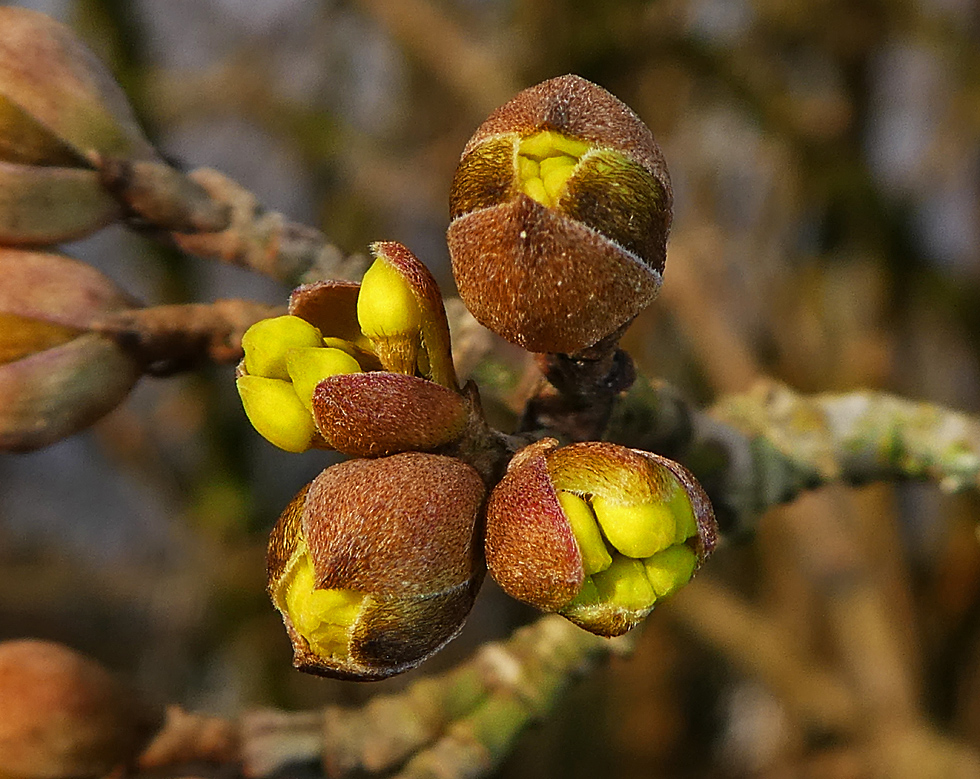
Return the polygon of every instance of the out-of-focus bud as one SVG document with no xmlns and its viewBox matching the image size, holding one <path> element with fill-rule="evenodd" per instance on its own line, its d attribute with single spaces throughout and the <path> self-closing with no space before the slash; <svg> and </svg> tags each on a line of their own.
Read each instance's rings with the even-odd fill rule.
<svg viewBox="0 0 980 779">
<path fill-rule="evenodd" d="M 111 338 L 89 330 L 94 321 L 107 314 L 134 307 L 136 303 L 94 268 L 62 255 L 0 248 L 0 365 L 0 450 L 29 450 L 44 446 L 85 428 L 123 401 L 141 374 L 140 364 Z"/>
<path fill-rule="evenodd" d="M 13 6 L 0 7 L 0 241 L 7 244 L 49 244 L 76 238 L 100 228 L 119 215 L 119 205 L 103 190 L 96 167 L 99 159 L 106 156 L 137 160 L 156 159 L 156 155 L 136 123 L 124 94 L 95 56 L 65 26 L 40 13 Z"/>
<path fill-rule="evenodd" d="M 487 510 L 486 558 L 493 578 L 512 596 L 547 611 L 556 611 L 592 633 L 609 636 L 624 634 L 647 615 L 658 601 L 685 584 L 716 544 L 717 528 L 710 502 L 691 473 L 677 463 L 660 456 L 608 443 L 581 443 L 559 448 L 555 439 L 545 439 L 522 450 L 513 460 L 506 475 L 491 494 Z"/>
<path fill-rule="evenodd" d="M 5 779 L 51 779 L 55 777 L 100 777 L 129 766 L 162 722 L 162 713 L 145 705 L 97 663 L 61 645 L 37 640 L 18 640 L 0 643 L 0 778 Z"/>
<path fill-rule="evenodd" d="M 270 596 L 281 613 L 294 650 L 294 664 L 302 670 L 321 675 L 360 680 L 381 679 L 415 667 L 459 633 L 485 572 L 475 535 L 485 491 L 480 477 L 470 466 L 450 457 L 411 452 L 373 460 L 351 460 L 328 468 L 294 499 L 275 527 L 270 540 L 268 566 Z"/>
<path fill-rule="evenodd" d="M 490 115 L 465 146 L 452 186 L 448 239 L 454 273 L 462 299 L 479 322 L 529 351 L 573 353 L 592 345 L 630 321 L 653 300 L 661 284 L 672 205 L 672 190 L 662 153 L 649 130 L 628 107 L 605 90 L 575 75 L 552 79 L 524 91 Z"/>
</svg>

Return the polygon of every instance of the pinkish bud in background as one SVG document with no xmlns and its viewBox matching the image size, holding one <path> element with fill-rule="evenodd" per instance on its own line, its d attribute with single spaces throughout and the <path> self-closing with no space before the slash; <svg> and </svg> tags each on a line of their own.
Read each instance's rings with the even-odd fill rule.
<svg viewBox="0 0 980 779">
<path fill-rule="evenodd" d="M 0 383 L 0 450 L 23 451 L 42 447 L 84 429 L 124 400 L 141 374 L 141 365 L 112 339 L 88 328 L 102 316 L 133 307 L 136 303 L 96 269 L 60 254 L 0 248 Z"/>
<path fill-rule="evenodd" d="M 120 215 L 120 207 L 102 186 L 97 168 L 102 157 L 149 161 L 158 157 L 137 124 L 124 94 L 100 61 L 78 39 L 69 28 L 40 13 L 13 6 L 0 7 L 0 242 L 8 245 L 51 244 L 81 237 L 106 225 Z"/>
</svg>

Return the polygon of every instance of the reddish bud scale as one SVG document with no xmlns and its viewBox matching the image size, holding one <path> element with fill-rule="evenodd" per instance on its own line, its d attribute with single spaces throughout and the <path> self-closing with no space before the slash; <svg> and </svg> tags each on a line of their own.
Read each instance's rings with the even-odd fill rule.
<svg viewBox="0 0 980 779">
<path fill-rule="evenodd" d="M 467 417 L 466 403 L 459 394 L 438 384 L 417 377 L 384 372 L 335 375 L 323 380 L 313 394 L 313 414 L 320 434 L 338 451 L 354 457 L 377 457 L 408 450 L 430 451 L 455 439 L 462 433 Z"/>
<path fill-rule="evenodd" d="M 303 319 L 316 327 L 324 334 L 345 340 L 363 347 L 369 346 L 358 326 L 356 315 L 357 298 L 360 287 L 359 283 L 341 280 L 326 280 L 300 286 L 293 290 L 289 298 L 288 313 Z"/>
<path fill-rule="evenodd" d="M 556 611 L 574 597 L 581 587 L 584 579 L 581 556 L 570 526 L 560 506 L 545 456 L 557 444 L 551 438 L 524 448 L 513 461 L 507 473 L 491 493 L 487 508 L 488 517 L 519 518 L 515 521 L 488 521 L 485 543 L 486 558 L 495 580 L 511 596 L 545 610 Z M 545 559 L 532 551 L 538 550 L 545 555 Z"/>
</svg>

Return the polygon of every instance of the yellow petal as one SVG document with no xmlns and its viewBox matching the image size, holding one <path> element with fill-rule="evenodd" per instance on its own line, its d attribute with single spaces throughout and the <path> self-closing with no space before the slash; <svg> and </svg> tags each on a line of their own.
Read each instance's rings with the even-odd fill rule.
<svg viewBox="0 0 980 779">
<path fill-rule="evenodd" d="M 259 321 L 251 326 L 243 335 L 242 344 L 245 355 L 244 359 L 245 371 L 250 375 L 285 380 L 289 378 L 285 362 L 285 356 L 288 349 L 296 347 L 313 347 L 323 345 L 322 337 L 317 328 L 299 317 L 286 315 Z"/>
<path fill-rule="evenodd" d="M 247 416 L 255 429 L 264 437 L 279 448 L 292 452 L 303 452 L 310 448 L 315 429 L 312 416 L 300 400 L 289 381 L 258 376 L 246 375 L 238 378 L 236 383 Z"/>
<path fill-rule="evenodd" d="M 287 350 L 285 359 L 288 375 L 292 382 L 294 391 L 307 409 L 312 411 L 312 396 L 317 384 L 327 377 L 335 375 L 360 372 L 360 366 L 353 356 L 336 348 L 297 347 Z"/>
<path fill-rule="evenodd" d="M 612 563 L 612 558 L 601 535 L 595 516 L 586 501 L 573 493 L 558 491 L 558 500 L 571 527 L 580 551 L 585 576 L 590 576 L 594 573 L 605 570 Z"/>
<path fill-rule="evenodd" d="M 592 506 L 603 532 L 613 546 L 624 555 L 634 558 L 645 558 L 665 549 L 673 543 L 677 533 L 675 520 L 669 504 L 661 503 L 647 503 L 636 505 L 629 505 L 595 495 L 592 500 Z"/>
<path fill-rule="evenodd" d="M 413 291 L 402 275 L 386 260 L 379 256 L 364 275 L 357 301 L 357 318 L 362 331 L 373 343 L 380 359 L 387 370 L 411 375 L 415 373 L 418 350 L 420 345 L 421 311 Z"/>
<path fill-rule="evenodd" d="M 685 545 L 675 545 L 643 561 L 647 577 L 658 597 L 662 598 L 670 594 L 688 582 L 692 577 L 696 564 L 696 556 L 693 550 Z"/>
<path fill-rule="evenodd" d="M 598 590 L 601 601 L 629 611 L 641 611 L 649 608 L 655 603 L 657 596 L 647 577 L 643 564 L 637 560 L 617 555 L 608 569 L 593 576 L 593 580 Z"/>
</svg>

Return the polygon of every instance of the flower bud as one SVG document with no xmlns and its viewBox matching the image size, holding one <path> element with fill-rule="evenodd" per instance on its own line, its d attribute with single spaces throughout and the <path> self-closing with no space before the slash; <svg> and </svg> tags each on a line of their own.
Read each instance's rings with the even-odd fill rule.
<svg viewBox="0 0 980 779">
<path fill-rule="evenodd" d="M 0 643 L 0 775 L 6 779 L 48 779 L 52 777 L 101 777 L 129 766 L 162 722 L 162 714 L 146 706 L 96 662 L 58 644 L 35 640 L 18 640 Z"/>
<path fill-rule="evenodd" d="M 685 584 L 715 545 L 717 529 L 710 503 L 691 473 L 677 463 L 660 456 L 608 443 L 581 443 L 559 448 L 553 439 L 545 439 L 522 450 L 513 460 L 507 473 L 491 494 L 487 509 L 486 558 L 493 578 L 512 596 L 547 611 L 556 611 L 592 633 L 610 636 L 624 634 L 651 611 L 656 602 Z"/>
<path fill-rule="evenodd" d="M 462 300 L 482 324 L 529 351 L 573 353 L 592 345 L 630 321 L 653 300 L 661 284 L 672 205 L 672 191 L 663 156 L 650 131 L 628 107 L 606 91 L 578 76 L 555 78 L 524 91 L 491 114 L 466 145 L 452 185 L 448 239 L 454 273 Z"/>
<path fill-rule="evenodd" d="M 294 650 L 294 666 L 319 675 L 365 680 L 381 679 L 415 667 L 458 634 L 484 576 L 484 567 L 474 538 L 485 491 L 480 477 L 470 466 L 450 457 L 411 452 L 373 460 L 351 460 L 326 469 L 294 499 L 281 517 L 270 538 L 268 566 L 270 596 L 281 613 Z"/>
<path fill-rule="evenodd" d="M 67 27 L 40 13 L 12 6 L 0 7 L 0 242 L 19 244 L 53 243 L 76 238 L 100 228 L 119 215 L 119 206 L 103 189 L 95 166 L 102 155 L 137 160 L 156 159 L 156 154 L 138 127 L 125 96 L 106 69 Z"/>
<path fill-rule="evenodd" d="M 112 339 L 89 329 L 98 318 L 136 305 L 106 277 L 89 266 L 62 255 L 0 248 L 0 383 L 0 450 L 29 450 L 44 446 L 89 426 L 125 398 L 141 374 L 141 365 Z"/>
</svg>

